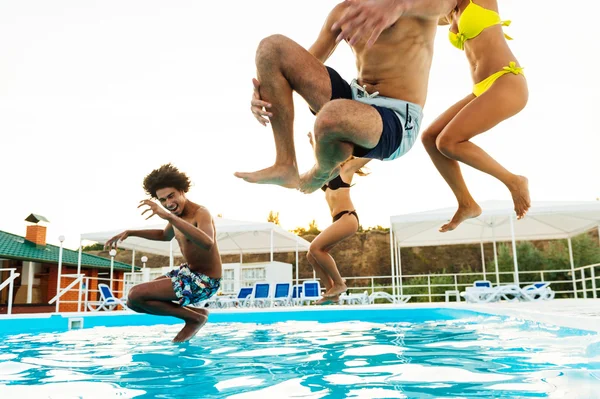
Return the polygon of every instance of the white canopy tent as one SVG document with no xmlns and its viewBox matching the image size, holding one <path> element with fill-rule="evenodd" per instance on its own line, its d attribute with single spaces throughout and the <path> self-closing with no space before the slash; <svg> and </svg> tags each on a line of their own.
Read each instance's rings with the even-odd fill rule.
<svg viewBox="0 0 600 399">
<path fill-rule="evenodd" d="M 468 244 L 480 244 L 482 251 L 482 263 L 484 266 L 483 243 L 493 243 L 497 281 L 499 281 L 496 251 L 496 241 L 512 241 L 515 272 L 514 276 L 515 284 L 519 283 L 516 249 L 516 241 L 567 239 L 568 243 L 571 268 L 575 280 L 571 238 L 594 228 L 600 228 L 600 201 L 574 202 L 548 202 L 534 201 L 525 218 L 517 222 L 511 201 L 486 201 L 481 203 L 482 213 L 478 218 L 470 219 L 462 223 L 456 230 L 444 233 L 438 231 L 441 225 L 449 221 L 456 211 L 456 207 L 446 208 L 410 214 L 391 216 L 390 221 L 391 263 L 393 279 L 397 279 L 400 292 L 402 292 L 401 275 L 400 248 L 441 245 Z M 576 285 L 574 280 L 573 285 L 576 294 Z"/>
<path fill-rule="evenodd" d="M 296 264 L 298 264 L 298 253 L 308 251 L 310 243 L 304 239 L 272 223 L 243 221 L 215 218 L 215 225 L 219 250 L 222 255 L 233 254 L 239 254 L 241 264 L 244 254 L 253 254 L 270 253 L 270 261 L 273 261 L 273 253 L 296 252 Z M 171 242 L 152 241 L 137 237 L 130 237 L 118 245 L 122 248 L 133 250 L 132 263 L 135 258 L 135 251 L 137 250 L 148 253 L 170 257 L 170 266 L 173 266 L 173 257 L 182 255 L 178 243 L 174 238 Z M 103 243 L 127 229 L 86 233 L 81 235 L 81 240 Z M 131 229 L 164 229 L 166 222 L 158 225 L 147 225 Z M 296 277 L 298 280 L 298 268 L 296 268 Z"/>
</svg>

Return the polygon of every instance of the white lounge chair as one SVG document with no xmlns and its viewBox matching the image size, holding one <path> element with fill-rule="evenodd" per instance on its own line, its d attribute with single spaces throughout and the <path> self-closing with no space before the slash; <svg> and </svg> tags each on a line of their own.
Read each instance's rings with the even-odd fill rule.
<svg viewBox="0 0 600 399">
<path fill-rule="evenodd" d="M 117 306 L 121 306 L 123 309 L 127 309 L 125 297 L 120 299 L 115 297 L 112 291 L 108 285 L 99 282 L 98 287 L 100 293 L 101 299 L 100 301 L 88 301 L 87 306 L 92 311 L 110 311 L 114 310 Z"/>
<path fill-rule="evenodd" d="M 369 303 L 374 304 L 376 299 L 384 299 L 392 303 L 407 303 L 411 299 L 411 295 L 398 295 L 394 296 L 384 291 L 376 291 L 369 295 Z"/>
<path fill-rule="evenodd" d="M 319 281 L 304 281 L 302 285 L 302 289 L 298 303 L 302 305 L 305 303 L 309 303 L 312 301 L 316 301 L 321 299 L 321 289 Z"/>
<path fill-rule="evenodd" d="M 370 299 L 367 291 L 362 292 L 364 293 L 356 294 L 352 293 L 348 294 L 344 293 L 340 295 L 340 304 L 357 305 L 364 305 L 370 303 Z"/>
<path fill-rule="evenodd" d="M 251 296 L 249 300 L 251 306 L 262 307 L 266 307 L 271 304 L 272 299 L 273 299 L 270 293 L 271 292 L 271 288 L 270 284 L 265 282 L 266 283 L 255 283 L 253 291 Z"/>
<path fill-rule="evenodd" d="M 238 292 L 238 296 L 224 297 L 218 297 L 217 301 L 218 307 L 222 308 L 231 307 L 243 307 L 248 305 L 251 296 L 253 292 L 253 287 L 242 287 Z"/>
<path fill-rule="evenodd" d="M 288 306 L 291 304 L 292 296 L 292 286 L 289 282 L 287 283 L 277 283 L 275 286 L 275 292 L 273 297 L 270 303 L 272 307 L 275 305 L 284 306 Z"/>
<path fill-rule="evenodd" d="M 512 301 L 518 301 L 522 296 L 521 289 L 515 285 L 506 285 L 494 287 L 492 287 L 490 282 L 488 286 L 480 285 L 471 287 L 467 287 L 465 291 L 461 292 L 460 294 L 467 302 L 474 303 L 485 303 L 496 302 L 501 300 Z"/>
<path fill-rule="evenodd" d="M 554 299 L 555 293 L 550 287 L 550 283 L 543 282 L 539 282 L 521 288 L 521 294 L 524 300 L 534 301 L 543 300 L 549 300 Z"/>
</svg>

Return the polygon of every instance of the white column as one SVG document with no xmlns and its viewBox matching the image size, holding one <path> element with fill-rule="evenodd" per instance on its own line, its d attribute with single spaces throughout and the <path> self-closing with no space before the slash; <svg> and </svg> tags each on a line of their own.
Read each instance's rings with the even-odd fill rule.
<svg viewBox="0 0 600 399">
<path fill-rule="evenodd" d="M 32 290 L 34 275 L 34 262 L 26 262 L 28 263 L 28 267 L 27 286 L 28 284 L 27 291 L 27 296 L 26 303 L 31 305 L 32 301 Z"/>
<path fill-rule="evenodd" d="M 513 215 L 509 215 L 510 219 L 511 237 L 513 254 L 514 272 L 514 283 L 519 286 L 519 279 L 518 266 L 517 253 L 514 228 Z"/>
<path fill-rule="evenodd" d="M 571 267 L 572 281 L 573 286 L 574 298 L 578 298 L 576 279 L 576 274 L 574 264 L 574 260 L 573 255 L 571 238 L 569 236 L 568 241 L 568 246 L 570 263 Z"/>
<path fill-rule="evenodd" d="M 484 246 L 482 240 L 480 243 L 481 251 L 482 267 L 483 275 L 483 279 L 486 280 L 486 268 L 484 250 Z"/>
</svg>

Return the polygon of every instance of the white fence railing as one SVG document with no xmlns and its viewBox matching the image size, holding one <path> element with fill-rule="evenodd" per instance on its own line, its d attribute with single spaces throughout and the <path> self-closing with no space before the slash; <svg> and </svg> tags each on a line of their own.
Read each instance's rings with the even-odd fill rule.
<svg viewBox="0 0 600 399">
<path fill-rule="evenodd" d="M 487 279 L 495 285 L 513 283 L 514 275 L 513 270 L 504 272 L 483 274 L 483 272 L 410 275 L 402 275 L 398 280 L 401 284 L 395 286 L 401 295 L 409 295 L 416 299 L 432 302 L 444 299 L 447 290 L 462 291 L 476 280 Z M 551 283 L 551 287 L 558 297 L 575 298 L 600 298 L 600 263 L 576 268 L 574 275 L 571 269 L 524 271 L 519 271 L 519 281 L 521 286 L 542 282 Z M 69 285 L 61 290 L 49 303 L 57 302 L 57 307 L 62 303 L 77 303 L 77 311 L 89 311 L 92 305 L 100 300 L 100 292 L 97 288 L 97 283 L 104 282 L 108 285 L 111 280 L 107 277 L 86 277 L 82 275 L 72 274 L 61 277 L 74 279 Z M 368 291 L 372 293 L 378 291 L 385 291 L 392 292 L 392 276 L 351 276 L 345 277 L 350 292 Z M 126 298 L 129 291 L 136 284 L 152 280 L 164 272 L 160 269 L 147 269 L 138 272 L 124 273 L 124 279 L 112 279 L 113 283 L 122 288 L 113 290 L 113 294 L 117 299 Z M 11 275 L 4 282 L 0 282 L 0 291 L 8 285 L 9 291 L 8 313 L 11 314 L 12 300 L 13 280 L 19 276 L 15 269 L 0 269 L 0 271 L 10 271 Z M 61 299 L 66 292 L 78 291 L 77 300 L 67 300 Z M 92 281 L 96 282 L 94 289 L 90 289 Z M 312 279 L 301 279 L 295 283 L 299 283 Z M 83 310 L 81 306 L 83 301 Z"/>
<path fill-rule="evenodd" d="M 5 271 L 9 271 L 9 277 L 5 280 L 0 283 L 0 292 L 8 286 L 7 312 L 7 314 L 12 314 L 13 295 L 14 289 L 14 280 L 20 276 L 20 274 L 16 272 L 16 268 L 0 268 L 0 272 Z"/>
</svg>

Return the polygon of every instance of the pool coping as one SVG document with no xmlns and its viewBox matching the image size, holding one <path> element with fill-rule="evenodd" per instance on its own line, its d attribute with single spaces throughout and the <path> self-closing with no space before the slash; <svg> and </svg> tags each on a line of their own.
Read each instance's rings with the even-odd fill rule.
<svg viewBox="0 0 600 399">
<path fill-rule="evenodd" d="M 329 312 L 333 310 L 342 312 L 362 310 L 441 309 L 470 311 L 489 315 L 511 317 L 554 326 L 581 330 L 593 333 L 600 334 L 600 299 L 558 299 L 542 303 L 534 302 L 506 302 L 483 304 L 473 304 L 462 302 L 444 302 L 401 304 L 342 305 L 263 308 L 248 308 L 210 309 L 210 313 L 223 314 L 272 313 L 305 312 Z M 45 313 L 6 315 L 0 315 L 0 320 L 37 319 L 47 319 L 57 315 L 70 319 L 85 317 L 116 317 L 128 315 L 137 315 L 132 311 L 119 311 L 115 312 Z"/>
</svg>

